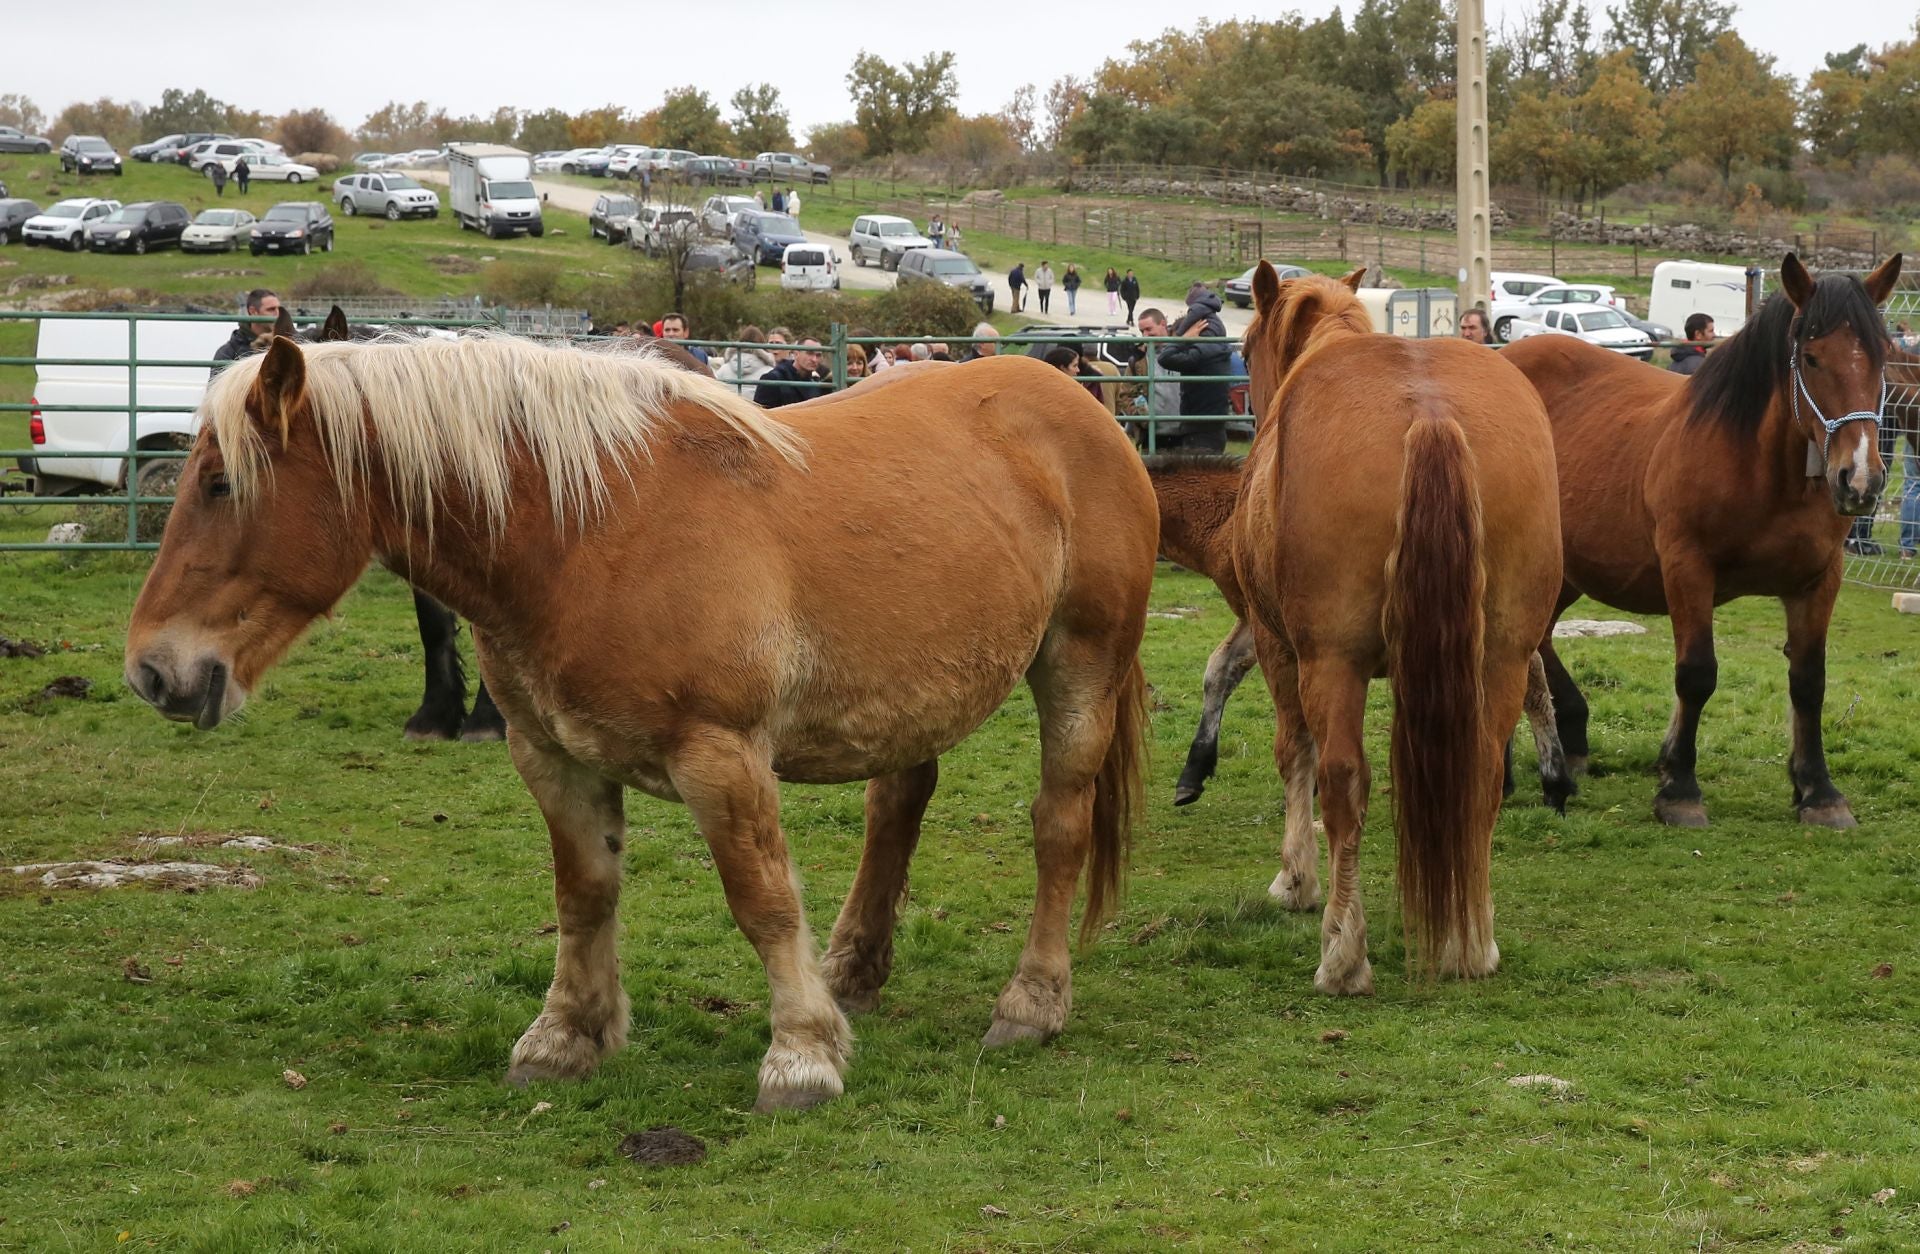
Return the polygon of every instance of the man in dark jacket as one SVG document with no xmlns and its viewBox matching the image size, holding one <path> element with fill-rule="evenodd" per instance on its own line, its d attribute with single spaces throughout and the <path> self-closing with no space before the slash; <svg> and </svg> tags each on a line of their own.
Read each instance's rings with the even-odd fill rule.
<svg viewBox="0 0 1920 1254">
<path fill-rule="evenodd" d="M 250 190 L 251 167 L 243 153 L 236 159 L 233 175 L 239 193 L 243 195 L 248 194 Z"/>
<path fill-rule="evenodd" d="M 764 408 L 773 408 L 805 401 L 823 393 L 828 389 L 804 385 L 823 381 L 826 377 L 822 370 L 822 357 L 818 339 L 809 336 L 801 339 L 794 352 L 760 377 L 754 396 L 754 402 Z"/>
<path fill-rule="evenodd" d="M 1698 370 L 1706 355 L 1707 347 L 1715 337 L 1715 325 L 1710 316 L 1704 313 L 1696 312 L 1688 317 L 1684 326 L 1685 336 L 1688 343 L 1672 350 L 1669 370 L 1684 375 L 1692 375 Z"/>
<path fill-rule="evenodd" d="M 1231 344 L 1201 342 L 1197 337 L 1225 337 L 1220 296 L 1196 284 L 1186 314 L 1169 332 L 1194 342 L 1165 346 L 1158 358 L 1159 366 L 1182 374 L 1180 408 L 1181 416 L 1225 418 L 1231 411 L 1231 385 L 1219 377 L 1231 374 Z M 1224 421 L 1185 423 L 1179 433 L 1157 439 L 1159 446 L 1195 451 L 1224 452 L 1227 444 Z"/>
<path fill-rule="evenodd" d="M 1118 293 L 1126 308 L 1126 325 L 1133 326 L 1135 318 L 1135 307 L 1141 298 L 1141 287 L 1133 269 L 1128 269 L 1119 286 Z"/>
<path fill-rule="evenodd" d="M 271 329 L 267 323 L 242 322 L 229 338 L 213 354 L 214 365 L 210 368 L 210 377 L 219 373 L 234 361 L 256 352 L 255 343 L 262 334 Z M 276 293 L 269 289 L 252 289 L 247 295 L 246 309 L 247 315 L 277 318 L 281 311 L 281 305 Z"/>
<path fill-rule="evenodd" d="M 1008 273 L 1006 279 L 1011 298 L 1010 303 L 1011 311 L 1017 312 L 1024 309 L 1024 294 L 1026 283 L 1024 263 L 1017 263 Z"/>
</svg>

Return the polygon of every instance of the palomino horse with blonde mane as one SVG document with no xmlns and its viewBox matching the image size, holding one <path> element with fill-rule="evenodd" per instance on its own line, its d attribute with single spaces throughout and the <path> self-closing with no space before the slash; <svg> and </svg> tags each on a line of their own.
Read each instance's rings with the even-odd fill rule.
<svg viewBox="0 0 1920 1254">
<path fill-rule="evenodd" d="M 892 930 L 940 755 L 971 733 L 1025 676 L 1040 712 L 1041 783 L 1032 809 L 1040 884 L 1026 947 L 996 1006 L 986 1045 L 1047 1038 L 1063 1029 L 1070 1008 L 1069 914 L 1091 848 L 1083 936 L 1092 934 L 1116 897 L 1140 785 L 1146 693 L 1138 658 L 1153 571 L 1156 518 L 1150 485 L 1127 438 L 1083 388 L 1037 361 L 1008 357 L 940 369 L 792 407 L 779 419 L 652 353 L 593 353 L 498 337 L 300 347 L 283 338 L 213 381 L 170 525 L 129 624 L 126 679 L 161 714 L 210 730 L 240 706 L 267 668 L 377 560 L 473 621 L 482 672 L 509 725 L 510 754 L 550 829 L 559 923 L 555 976 L 543 1010 L 513 1049 L 510 1080 L 582 1076 L 625 1043 L 629 1018 L 616 944 L 626 786 L 688 805 L 706 839 L 736 921 L 761 956 L 770 986 L 771 1044 L 759 1074 L 760 1108 L 802 1107 L 841 1093 L 852 1040 L 843 1010 L 873 1006 L 892 965 Z M 779 818 L 778 783 L 867 780 L 867 849 L 823 963 L 817 960 Z"/>
<path fill-rule="evenodd" d="M 1390 761 L 1401 901 L 1408 937 L 1423 971 L 1466 977 L 1488 976 L 1498 967 L 1490 886 L 1491 837 L 1501 800 L 1502 747 L 1521 712 L 1531 657 L 1550 624 L 1562 573 L 1555 470 L 1547 416 L 1531 386 L 1497 354 L 1459 340 L 1413 340 L 1377 335 L 1355 293 L 1361 277 L 1280 279 L 1263 260 L 1252 283 L 1257 313 L 1245 343 L 1255 409 L 1261 416 L 1233 521 L 1234 566 L 1247 598 L 1257 652 L 1279 715 L 1275 751 L 1286 789 L 1280 897 L 1291 908 L 1312 908 L 1320 894 L 1312 826 L 1316 778 L 1330 857 L 1331 890 L 1325 909 L 1316 987 L 1329 994 L 1369 994 L 1372 980 L 1357 863 L 1372 781 L 1362 738 L 1367 686 L 1376 675 L 1390 679 L 1394 700 Z"/>
<path fill-rule="evenodd" d="M 1716 605 L 1746 595 L 1778 597 L 1785 605 L 1792 732 L 1789 772 L 1800 820 L 1809 824 L 1853 827 L 1852 810 L 1829 776 L 1822 741 L 1826 635 L 1843 576 L 1843 541 L 1854 516 L 1870 513 L 1886 479 L 1877 430 L 1886 399 L 1887 336 L 1878 312 L 1899 276 L 1902 258 L 1897 254 L 1865 278 L 1830 274 L 1815 280 L 1792 253 L 1781 268 L 1781 288 L 1733 338 L 1713 350 L 1690 379 L 1654 370 L 1568 336 L 1532 336 L 1502 353 L 1534 383 L 1552 418 L 1559 473 L 1566 581 L 1555 617 L 1582 594 L 1629 611 L 1672 617 L 1677 702 L 1660 755 L 1655 815 L 1666 824 L 1704 826 L 1708 819 L 1695 771 L 1699 718 L 1718 681 L 1711 629 Z M 1588 756 L 1587 705 L 1548 640 L 1542 644 L 1565 750 L 1578 769 Z"/>
</svg>

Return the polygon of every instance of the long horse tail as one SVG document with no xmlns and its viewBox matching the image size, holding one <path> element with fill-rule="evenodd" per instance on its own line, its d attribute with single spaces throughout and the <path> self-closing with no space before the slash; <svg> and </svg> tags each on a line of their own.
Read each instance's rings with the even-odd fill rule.
<svg viewBox="0 0 1920 1254">
<path fill-rule="evenodd" d="M 1144 808 L 1144 777 L 1147 758 L 1148 704 L 1143 670 L 1137 652 L 1128 663 L 1118 686 L 1112 732 L 1107 751 L 1095 781 L 1090 864 L 1080 938 L 1083 946 L 1091 943 L 1120 900 L 1135 825 Z"/>
<path fill-rule="evenodd" d="M 1485 565 L 1482 509 L 1473 454 L 1457 421 L 1445 412 L 1431 411 L 1416 418 L 1405 436 L 1402 491 L 1394 546 L 1388 560 L 1383 624 L 1394 702 L 1390 757 L 1402 914 L 1418 966 L 1431 976 L 1452 946 L 1466 946 L 1453 960 L 1481 951 L 1491 928 L 1487 892 L 1490 844 L 1483 830 L 1499 782 L 1501 745 L 1485 726 L 1483 683 Z"/>
</svg>

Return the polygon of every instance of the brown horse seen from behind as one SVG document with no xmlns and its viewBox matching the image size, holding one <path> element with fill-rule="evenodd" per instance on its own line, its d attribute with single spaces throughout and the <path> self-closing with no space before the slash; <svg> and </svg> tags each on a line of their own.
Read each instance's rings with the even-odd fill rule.
<svg viewBox="0 0 1920 1254">
<path fill-rule="evenodd" d="M 1138 654 L 1152 578 L 1157 516 L 1136 452 L 1102 406 L 1059 372 L 1020 356 L 912 373 L 769 414 L 653 353 L 592 353 L 497 337 L 300 347 L 285 338 L 213 381 L 167 532 L 129 623 L 127 682 L 165 716 L 210 729 L 232 713 L 303 630 L 378 560 L 472 621 L 481 670 L 508 723 L 509 750 L 550 831 L 559 923 L 555 976 L 543 1010 L 514 1048 L 509 1079 L 581 1077 L 625 1043 L 630 1009 L 618 973 L 617 926 L 627 786 L 689 806 L 711 853 L 730 907 L 768 974 L 772 1041 L 760 1071 L 760 1107 L 800 1107 L 841 1093 L 852 1041 L 843 1011 L 872 1006 L 891 968 L 893 928 L 941 754 L 972 732 L 1024 676 L 1039 709 L 1040 783 L 1032 811 L 1039 882 L 1028 941 L 995 1009 L 986 1044 L 1045 1039 L 1062 1030 L 1070 1010 L 1069 922 L 1080 874 L 1091 858 L 1083 936 L 1116 898 L 1141 776 L 1145 706 Z M 867 848 L 823 962 L 817 959 L 779 817 L 778 783 L 867 780 Z"/>
<path fill-rule="evenodd" d="M 1282 282 L 1264 261 L 1255 272 L 1256 319 L 1247 334 L 1246 352 L 1259 424 L 1233 520 L 1233 559 L 1278 717 L 1275 752 L 1287 792 L 1281 897 L 1294 908 L 1311 908 L 1319 894 L 1312 821 L 1316 781 L 1330 856 L 1331 889 L 1323 918 L 1317 988 L 1337 995 L 1373 989 L 1356 859 L 1372 786 L 1361 735 L 1367 687 L 1375 676 L 1389 677 L 1394 697 L 1391 761 L 1401 903 L 1410 941 L 1425 970 L 1482 977 L 1497 968 L 1490 885 L 1491 836 L 1501 799 L 1502 746 L 1521 712 L 1530 658 L 1549 627 L 1562 575 L 1555 470 L 1547 417 L 1533 388 L 1496 353 L 1456 340 L 1409 340 L 1377 335 L 1356 296 L 1358 272 L 1343 283 L 1316 276 Z"/>
<path fill-rule="evenodd" d="M 1843 574 L 1843 542 L 1853 517 L 1870 512 L 1887 479 L 1876 426 L 1885 397 L 1886 332 L 1878 313 L 1901 269 L 1897 254 L 1865 278 L 1830 274 L 1815 280 L 1791 253 L 1781 269 L 1781 288 L 1735 336 L 1712 351 L 1691 379 L 1656 370 L 1566 336 L 1531 337 L 1502 352 L 1537 388 L 1551 415 L 1559 472 L 1566 583 L 1556 615 L 1581 594 L 1626 610 L 1672 617 L 1677 704 L 1660 752 L 1655 814 L 1665 823 L 1704 827 L 1708 818 L 1696 775 L 1696 741 L 1702 709 L 1718 684 L 1712 632 L 1714 606 L 1742 596 L 1777 596 L 1785 606 L 1792 736 L 1789 770 L 1798 817 L 1811 824 L 1850 828 L 1853 812 L 1829 776 L 1822 741 L 1826 635 Z M 1587 705 L 1549 642 L 1542 646 L 1567 755 L 1578 767 L 1588 756 Z"/>
</svg>

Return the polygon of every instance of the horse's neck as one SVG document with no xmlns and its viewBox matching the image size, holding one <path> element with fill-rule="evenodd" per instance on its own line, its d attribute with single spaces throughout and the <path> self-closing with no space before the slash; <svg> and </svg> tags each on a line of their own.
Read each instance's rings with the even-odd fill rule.
<svg viewBox="0 0 1920 1254">
<path fill-rule="evenodd" d="M 1759 479 L 1771 489 L 1774 497 L 1796 500 L 1805 495 L 1808 479 L 1821 473 L 1810 460 L 1810 449 L 1814 457 L 1820 453 L 1791 414 L 1789 397 L 1783 394 L 1771 404 L 1753 441 L 1753 456 L 1759 463 Z"/>
<path fill-rule="evenodd" d="M 1228 558 L 1229 524 L 1242 477 L 1238 468 L 1188 468 L 1177 475 L 1153 476 L 1154 486 L 1160 509 L 1160 552 L 1169 560 L 1212 577 Z"/>
</svg>

